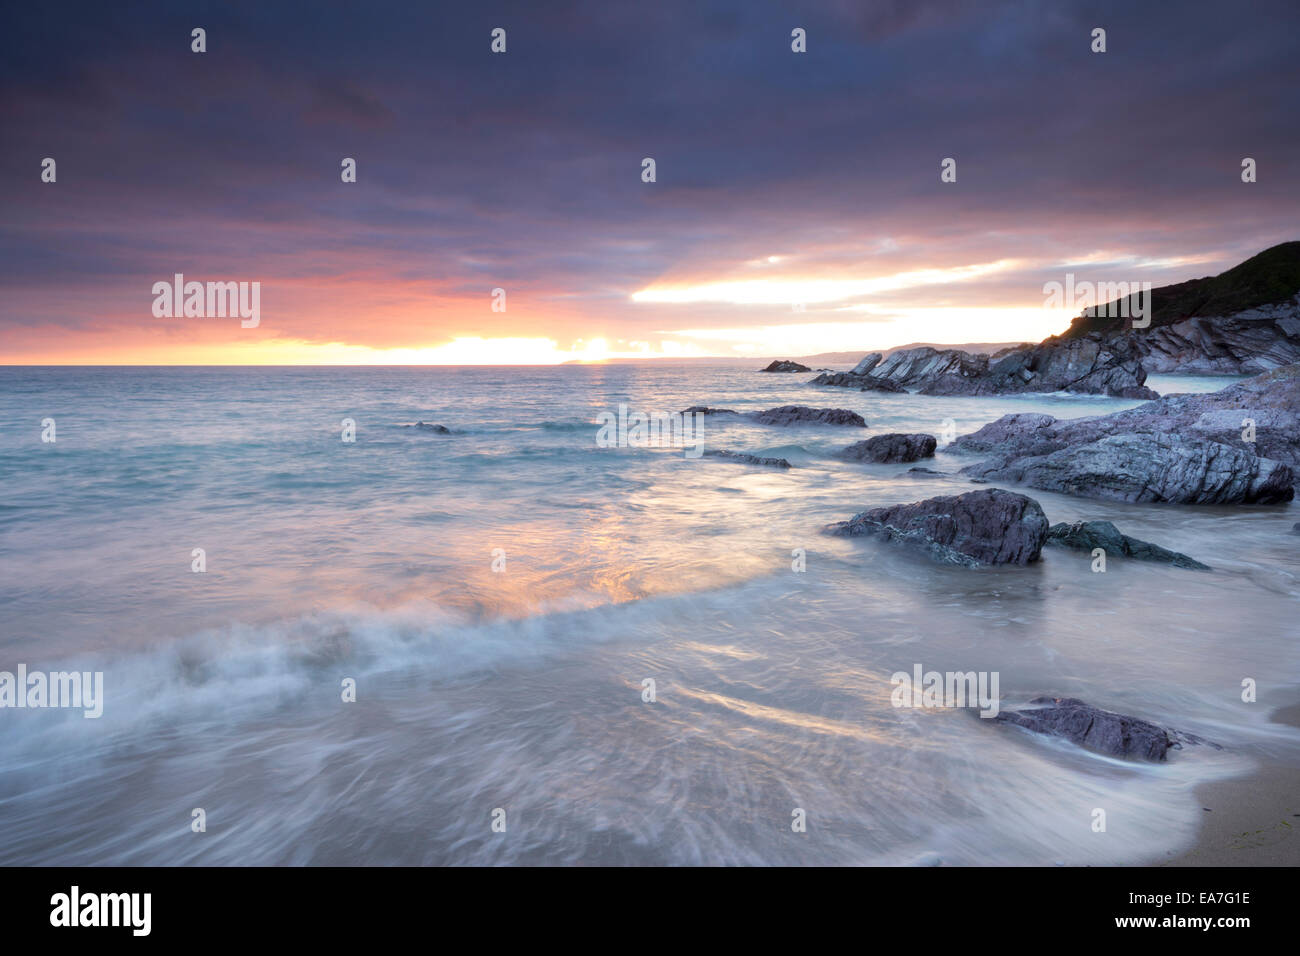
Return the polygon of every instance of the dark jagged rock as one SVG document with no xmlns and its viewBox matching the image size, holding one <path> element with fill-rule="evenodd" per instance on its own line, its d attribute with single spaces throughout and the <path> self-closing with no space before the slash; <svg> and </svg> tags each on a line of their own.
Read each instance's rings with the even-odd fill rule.
<svg viewBox="0 0 1300 956">
<path fill-rule="evenodd" d="M 1059 391 L 1140 399 L 1156 399 L 1158 394 L 1144 385 L 1148 373 L 1141 361 L 1141 352 L 1128 340 L 1113 341 L 1097 334 L 1077 339 L 1049 338 L 1036 346 L 1012 351 L 990 361 L 989 376 L 997 393 L 1016 392 L 1015 382 L 1023 381 L 1022 391 Z"/>
<path fill-rule="evenodd" d="M 1112 756 L 1158 762 L 1166 761 L 1169 749 L 1181 749 L 1184 744 L 1204 744 L 1218 749 L 1222 748 L 1199 737 L 1166 729 L 1144 720 L 1099 709 L 1079 699 L 1040 697 L 1029 702 L 1032 709 L 999 712 L 992 720 L 1012 724 L 1034 732 L 1065 738 L 1080 746 Z"/>
<path fill-rule="evenodd" d="M 992 454 L 996 457 L 962 472 L 1079 494 L 1123 500 L 1192 503 L 1265 503 L 1292 500 L 1283 484 L 1294 484 L 1300 474 L 1300 363 L 1240 382 L 1214 393 L 1175 394 L 1110 415 L 1064 420 L 1033 414 L 1008 415 L 950 444 L 951 450 Z M 1115 472 L 1126 460 L 1133 471 L 1127 475 Z M 1111 483 L 1124 488 L 1120 493 L 1104 488 Z"/>
<path fill-rule="evenodd" d="M 1069 447 L 1046 455 L 1007 460 L 1001 459 L 964 467 L 960 473 L 988 480 L 1007 481 L 1036 488 L 1104 500 L 1151 503 L 1198 504 L 1265 504 L 1286 502 L 1294 498 L 1294 474 L 1288 466 L 1219 443 L 1191 441 L 1168 435 L 1115 434 L 1085 445 Z"/>
<path fill-rule="evenodd" d="M 969 353 L 958 349 L 938 350 L 928 345 L 894 352 L 873 366 L 872 374 L 906 387 L 915 387 L 923 391 L 941 380 L 975 380 L 987 374 L 989 356 Z"/>
<path fill-rule="evenodd" d="M 696 405 L 683 410 L 678 414 L 685 415 L 693 414 L 712 415 L 724 414 L 737 415 L 741 413 L 731 409 L 707 407 L 709 406 Z"/>
<path fill-rule="evenodd" d="M 1191 317 L 1231 315 L 1291 300 L 1300 290 L 1300 241 L 1290 241 L 1272 247 L 1215 276 L 1196 279 L 1153 289 L 1150 296 L 1152 307 L 1150 329 L 1167 327 Z M 1090 332 L 1113 332 L 1131 329 L 1131 321 L 1113 315 L 1114 309 L 1088 309 L 1074 321 L 1067 335 L 1081 335 Z"/>
<path fill-rule="evenodd" d="M 426 423 L 421 421 L 412 426 L 406 426 L 433 433 L 448 435 L 453 433 L 450 429 L 440 424 Z"/>
<path fill-rule="evenodd" d="M 860 513 L 848 521 L 826 526 L 827 533 L 845 536 L 878 536 L 916 548 L 937 561 L 971 567 L 1006 564 L 1023 565 L 1038 560 L 1048 529 L 1048 522 L 1039 504 L 1026 496 L 997 489 L 986 489 L 955 496 L 938 497 L 915 503 L 874 509 Z"/>
<path fill-rule="evenodd" d="M 752 418 L 762 424 L 783 425 L 808 424 L 812 423 L 861 427 L 866 427 L 866 421 L 859 415 L 849 410 L 829 408 L 817 408 L 795 405 L 787 405 L 754 413 Z"/>
<path fill-rule="evenodd" d="M 938 442 L 934 436 L 923 434 L 912 434 L 890 433 L 872 437 L 849 446 L 840 452 L 840 456 L 854 460 L 882 463 L 908 463 L 924 458 L 933 457 Z"/>
<path fill-rule="evenodd" d="M 869 375 L 860 374 L 853 372 L 833 372 L 819 375 L 810 382 L 810 384 L 851 388 L 855 388 L 861 391 L 877 391 L 897 393 L 906 393 L 907 388 L 888 380 Z"/>
<path fill-rule="evenodd" d="M 1167 563 L 1176 567 L 1200 570 L 1211 570 L 1209 567 L 1183 554 L 1123 534 L 1109 521 L 1096 520 L 1068 524 L 1063 522 L 1050 527 L 1048 533 L 1048 543 L 1076 549 L 1091 551 L 1097 548 L 1103 549 L 1107 555 L 1118 555 L 1139 560 Z"/>
<path fill-rule="evenodd" d="M 1153 289 L 1150 293 L 1149 328 L 1132 329 L 1132 320 L 1121 315 L 1116 298 L 1077 317 L 1063 337 L 1070 338 L 1099 333 L 1111 338 L 1129 338 L 1139 354 L 1143 365 L 1150 373 L 1254 374 L 1300 361 L 1300 252 L 1300 241 L 1277 245 L 1220 274 Z"/>
<path fill-rule="evenodd" d="M 1300 295 L 1290 302 L 1247 310 L 1233 315 L 1212 317 L 1194 317 L 1133 337 L 1142 353 L 1142 362 L 1149 372 L 1205 374 L 1254 374 L 1300 361 Z"/>
<path fill-rule="evenodd" d="M 787 468 L 792 467 L 790 462 L 784 458 L 762 457 L 746 453 L 740 453 L 723 450 L 711 450 L 704 453 L 707 457 L 715 457 L 741 463 L 770 467 Z"/>
<path fill-rule="evenodd" d="M 1146 375 L 1136 348 L 1128 340 L 1111 341 L 1098 334 L 1072 339 L 1052 337 L 1037 345 L 1004 350 L 991 357 L 955 349 L 940 350 L 926 347 L 897 351 L 873 366 L 871 376 L 918 390 L 924 395 L 981 395 L 1063 391 L 1131 398 L 1156 398 L 1157 394 L 1144 386 Z"/>
<path fill-rule="evenodd" d="M 908 469 L 907 474 L 912 476 L 921 478 L 942 477 L 949 477 L 947 473 L 923 467 L 915 467 Z"/>
<path fill-rule="evenodd" d="M 775 360 L 760 371 L 771 373 L 789 373 L 808 372 L 813 370 L 809 367 L 793 361 L 785 360 Z"/>
</svg>

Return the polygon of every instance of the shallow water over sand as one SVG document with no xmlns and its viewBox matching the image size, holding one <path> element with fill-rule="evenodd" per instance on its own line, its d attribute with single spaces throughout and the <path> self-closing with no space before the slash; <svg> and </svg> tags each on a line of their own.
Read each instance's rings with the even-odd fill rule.
<svg viewBox="0 0 1300 956">
<path fill-rule="evenodd" d="M 0 863 L 1103 863 L 1148 860 L 1190 841 L 1199 820 L 1193 785 L 1271 759 L 1300 765 L 1300 734 L 1266 720 L 1269 709 L 1294 701 L 1300 666 L 1294 638 L 1300 568 L 1295 507 L 1185 508 L 1099 503 L 1033 491 L 1052 521 L 1098 518 L 1214 566 L 1212 574 L 1113 560 L 1097 575 L 1086 553 L 1048 549 L 1037 567 L 973 571 L 931 565 L 893 547 L 821 536 L 820 527 L 872 506 L 972 490 L 966 479 L 909 477 L 906 465 L 860 465 L 831 457 L 847 443 L 884 431 L 966 432 L 1011 411 L 1098 415 L 1137 403 L 1085 397 L 932 398 L 807 387 L 808 375 L 765 375 L 730 367 L 609 366 L 511 369 L 1 369 L 0 669 L 93 667 L 105 671 L 106 709 L 98 721 L 68 711 L 0 711 Z M 888 677 L 919 663 L 928 670 L 997 671 L 1006 708 L 1043 693 L 1066 694 L 1215 739 L 1227 750 L 1184 750 L 1159 767 L 1121 763 L 990 724 L 965 712 L 894 709 Z M 701 403 L 750 411 L 790 403 L 851 408 L 867 418 L 868 430 L 815 426 L 782 429 L 709 417 L 705 446 L 789 458 L 788 472 L 684 456 L 680 450 L 597 448 L 595 416 L 620 404 L 653 413 Z M 1158 391 L 1219 388 L 1225 380 L 1154 378 Z M 401 427 L 422 419 L 461 431 L 446 437 Z M 942 452 L 927 466 L 950 473 L 969 460 Z M 40 419 L 57 420 L 57 444 L 40 443 Z M 1244 677 L 1259 681 L 1259 703 L 1240 702 Z M 342 678 L 357 679 L 357 703 L 340 702 Z M 207 811 L 207 833 L 190 832 L 193 808 Z M 356 443 L 339 441 L 341 419 L 356 421 Z M 191 573 L 192 548 L 205 549 L 207 572 Z M 793 809 L 807 811 L 807 833 L 791 832 Z M 506 833 L 491 832 L 493 809 L 506 810 Z M 1107 832 L 1092 832 L 1093 809 L 1106 809 Z M 655 680 L 656 702 L 642 702 L 644 679 Z M 791 570 L 794 550 L 806 552 L 806 572 Z"/>
</svg>

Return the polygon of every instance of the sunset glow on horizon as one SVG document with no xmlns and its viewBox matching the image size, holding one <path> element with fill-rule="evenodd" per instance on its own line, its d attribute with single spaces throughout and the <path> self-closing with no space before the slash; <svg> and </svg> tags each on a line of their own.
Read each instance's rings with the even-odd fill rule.
<svg viewBox="0 0 1300 956">
<path fill-rule="evenodd" d="M 326 16 L 301 35 L 275 8 L 211 9 L 207 29 L 222 40 L 201 56 L 172 40 L 190 33 L 184 14 L 161 5 L 121 36 L 111 9 L 85 8 L 74 25 L 47 8 L 21 12 L 23 44 L 3 42 L 5 250 L 0 364 L 357 364 L 496 365 L 690 358 L 771 358 L 883 349 L 919 341 L 953 344 L 1038 340 L 1066 329 L 1072 315 L 1045 306 L 1044 284 L 1065 279 L 1163 285 L 1214 274 L 1294 235 L 1296 161 L 1274 89 L 1254 89 L 1231 64 L 1246 55 L 1255 70 L 1287 69 L 1292 52 L 1283 33 L 1263 26 L 1248 54 L 1201 39 L 1139 53 L 1113 49 L 1079 101 L 1061 59 L 1091 26 L 1079 10 L 953 9 L 940 18 L 915 10 L 836 6 L 806 13 L 810 51 L 791 55 L 785 12 L 739 3 L 720 22 L 684 35 L 661 17 L 611 9 L 579 27 L 525 5 L 509 12 L 519 44 L 497 56 L 428 38 L 467 36 L 486 29 L 471 11 L 403 10 L 410 29 L 385 30 L 382 18 Z M 174 280 L 259 287 L 258 321 L 154 308 L 154 288 Z M 1186 57 L 1220 64 L 1202 109 L 1216 136 L 1192 137 L 1166 117 Z M 1221 142 L 1250 143 L 1262 174 L 1246 188 Z M 637 48 L 672 57 L 673 70 L 628 71 L 630 36 Z M 89 31 L 118 38 L 89 48 L 68 39 Z M 1125 143 L 1125 151 L 1076 149 L 1079 142 Z M 343 49 L 339 62 L 321 63 L 319 47 Z M 654 181 L 642 180 L 643 159 L 656 160 Z M 940 179 L 944 158 L 955 160 L 953 180 Z M 57 163 L 57 178 L 44 181 L 44 159 Z"/>
</svg>

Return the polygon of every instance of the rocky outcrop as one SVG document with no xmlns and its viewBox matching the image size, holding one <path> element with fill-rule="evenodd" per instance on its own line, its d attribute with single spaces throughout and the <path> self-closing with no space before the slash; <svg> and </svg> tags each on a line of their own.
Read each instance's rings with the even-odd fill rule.
<svg viewBox="0 0 1300 956">
<path fill-rule="evenodd" d="M 1053 426 L 1068 424 L 1047 414 L 1031 413 L 1012 413 L 1004 416 L 982 427 L 974 433 L 960 436 L 951 443 L 949 450 L 976 453 L 999 452 L 1011 455 L 1045 454 L 1067 446 L 1069 441 L 1058 436 Z M 1098 429 L 1095 436 L 1099 437 L 1106 432 Z M 1093 419 L 1080 419 L 1072 421 L 1084 422 Z"/>
<path fill-rule="evenodd" d="M 927 346 L 893 352 L 874 366 L 871 374 L 906 387 L 918 388 L 923 391 L 942 381 L 954 382 L 960 379 L 975 380 L 985 376 L 988 370 L 988 355 L 972 354 L 956 349 L 940 350 Z"/>
<path fill-rule="evenodd" d="M 1157 395 L 1145 386 L 1146 374 L 1175 372 L 1253 374 L 1300 362 L 1300 240 L 1275 246 L 1218 275 L 1162 287 L 1143 294 L 1145 327 L 1134 328 L 1126 291 L 1139 285 L 1131 282 L 1088 283 L 1088 295 L 1121 296 L 1083 311 L 1065 332 L 1035 345 L 1014 346 L 987 354 L 923 346 L 867 355 L 852 371 L 817 383 L 862 389 L 877 387 L 863 379 L 883 380 L 929 395 L 980 395 L 1062 391 L 1150 399 Z"/>
<path fill-rule="evenodd" d="M 962 472 L 979 477 L 1013 481 L 1090 496 L 1143 501 L 1167 500 L 1188 503 L 1248 503 L 1292 500 L 1284 485 L 1293 484 L 1300 475 L 1300 367 L 1297 363 L 1211 393 L 1173 395 L 1110 415 L 1063 420 L 1040 414 L 1011 414 L 955 440 L 948 449 L 997 456 Z M 1103 439 L 1124 437 L 1130 440 L 1103 444 Z M 1115 471 L 1124 466 L 1132 469 L 1128 474 Z"/>
<path fill-rule="evenodd" d="M 1012 459 L 999 459 L 965 467 L 960 473 L 981 479 L 1013 482 L 1034 488 L 1111 501 L 1188 504 L 1264 504 L 1290 501 L 1294 496 L 1294 475 L 1290 467 L 1217 442 L 1191 441 L 1170 435 L 1121 434 L 1108 436 L 1095 442 L 1070 447 L 1044 455 Z"/>
<path fill-rule="evenodd" d="M 740 453 L 723 450 L 712 450 L 704 452 L 705 456 L 714 457 L 736 462 L 761 466 L 783 468 L 787 469 L 792 467 L 790 462 L 783 458 L 761 457 L 746 453 Z"/>
<path fill-rule="evenodd" d="M 851 371 L 852 374 L 865 376 L 871 374 L 875 367 L 883 360 L 884 356 L 882 352 L 873 352 L 864 357 Z"/>
<path fill-rule="evenodd" d="M 697 405 L 683 410 L 678 414 L 685 415 L 697 414 L 708 415 L 737 415 L 741 413 L 731 409 L 719 408 Z"/>
<path fill-rule="evenodd" d="M 1023 495 L 996 489 L 986 489 L 955 496 L 937 497 L 914 503 L 874 509 L 860 513 L 851 519 L 828 526 L 827 533 L 845 536 L 875 536 L 915 548 L 938 562 L 973 567 L 1004 564 L 1023 565 L 1038 560 L 1048 529 L 1048 521 L 1037 502 Z"/>
<path fill-rule="evenodd" d="M 1109 557 L 1117 555 L 1138 560 L 1166 563 L 1176 567 L 1200 570 L 1211 570 L 1207 566 L 1183 554 L 1120 533 L 1112 522 L 1099 520 L 1082 522 L 1055 524 L 1049 529 L 1047 543 L 1090 552 L 1100 547 Z"/>
<path fill-rule="evenodd" d="M 933 457 L 937 444 L 937 439 L 933 436 L 925 434 L 912 434 L 890 433 L 872 437 L 849 446 L 840 452 L 841 457 L 853 460 L 881 463 L 911 463 L 923 458 Z"/>
<path fill-rule="evenodd" d="M 810 384 L 851 388 L 855 388 L 861 391 L 875 391 L 899 393 L 905 393 L 907 389 L 897 383 L 871 375 L 859 374 L 852 372 L 832 372 L 822 374 L 811 380 Z"/>
<path fill-rule="evenodd" d="M 1148 327 L 1136 329 L 1117 299 L 1088 310 L 1074 320 L 1063 338 L 1076 338 L 1100 333 L 1112 340 L 1127 339 L 1149 372 L 1254 374 L 1300 361 L 1300 242 L 1294 241 L 1274 246 L 1220 274 L 1153 289 L 1149 295 Z"/>
<path fill-rule="evenodd" d="M 1078 745 L 1110 756 L 1156 762 L 1165 762 L 1169 749 L 1182 749 L 1183 744 L 1204 744 L 1218 749 L 1222 748 L 1199 737 L 1170 730 L 1141 719 L 1103 710 L 1076 698 L 1039 697 L 1029 702 L 1031 709 L 1001 712 L 991 719 L 997 722 L 1015 725 L 1036 733 L 1065 738 Z"/>
<path fill-rule="evenodd" d="M 1157 394 L 1144 386 L 1146 375 L 1136 348 L 1124 338 L 1112 343 L 1098 334 L 1074 339 L 1049 338 L 1039 345 L 1010 349 L 993 356 L 925 347 L 895 352 L 872 367 L 871 377 L 918 390 L 925 395 L 981 395 L 1063 391 L 1131 398 L 1156 398 Z"/>
<path fill-rule="evenodd" d="M 775 360 L 760 371 L 771 373 L 789 373 L 808 372 L 813 370 L 809 367 L 790 360 Z"/>
<path fill-rule="evenodd" d="M 426 423 L 420 421 L 414 425 L 408 426 L 416 429 L 436 434 L 448 435 L 453 434 L 452 430 L 440 424 Z"/>
<path fill-rule="evenodd" d="M 1246 310 L 1230 316 L 1192 317 L 1133 337 L 1147 372 L 1205 374 L 1255 374 L 1300 361 L 1300 295 L 1288 302 Z"/>
<path fill-rule="evenodd" d="M 849 410 L 830 408 L 817 408 L 795 405 L 788 405 L 753 413 L 753 419 L 762 424 L 772 425 L 823 424 L 866 427 L 866 423 L 862 416 Z"/>
</svg>

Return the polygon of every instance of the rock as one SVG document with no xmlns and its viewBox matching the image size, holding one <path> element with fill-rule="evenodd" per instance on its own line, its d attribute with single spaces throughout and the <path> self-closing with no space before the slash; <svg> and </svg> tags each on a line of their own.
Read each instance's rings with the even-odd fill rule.
<svg viewBox="0 0 1300 956">
<path fill-rule="evenodd" d="M 971 567 L 1006 564 L 1025 565 L 1038 559 L 1048 530 L 1048 522 L 1039 504 L 1026 496 L 997 489 L 986 489 L 955 496 L 938 497 L 915 503 L 874 509 L 860 513 L 850 520 L 827 526 L 827 533 L 846 536 L 876 535 L 917 548 L 934 560 Z"/>
<path fill-rule="evenodd" d="M 697 414 L 708 415 L 713 415 L 724 414 L 737 415 L 741 413 L 731 409 L 716 408 L 698 405 L 685 409 L 678 414 L 683 415 Z"/>
<path fill-rule="evenodd" d="M 1059 421 L 1051 415 L 1035 413 L 1012 413 L 1004 416 L 980 428 L 976 432 L 960 436 L 950 444 L 949 450 L 978 453 L 997 451 L 1004 455 L 1012 454 L 1019 456 L 1050 453 L 1068 445 L 1069 441 L 1057 437 L 1053 428 Z M 1105 432 L 1097 430 L 1097 438 Z"/>
<path fill-rule="evenodd" d="M 875 366 L 871 374 L 900 385 L 924 389 L 933 383 L 946 378 L 959 379 L 975 379 L 987 374 L 989 356 L 968 353 L 958 349 L 939 350 L 928 346 L 923 346 L 894 352 Z"/>
<path fill-rule="evenodd" d="M 1112 522 L 1096 520 L 1070 524 L 1060 523 L 1049 527 L 1047 543 L 1089 551 L 1098 548 L 1103 549 L 1108 556 L 1119 555 L 1139 560 L 1154 561 L 1171 564 L 1176 567 L 1200 570 L 1211 570 L 1207 566 L 1183 554 L 1167 550 L 1157 545 L 1121 534 Z"/>
<path fill-rule="evenodd" d="M 923 467 L 914 467 L 907 470 L 907 474 L 918 478 L 941 477 L 948 477 L 947 473 Z"/>
<path fill-rule="evenodd" d="M 1010 352 L 990 362 L 989 375 L 998 393 L 1014 391 L 1013 382 L 1024 381 L 1023 391 L 1060 391 L 1126 398 L 1155 399 L 1159 395 L 1144 385 L 1147 372 L 1141 361 L 1141 353 L 1129 339 L 1113 340 L 1098 334 L 1076 339 L 1050 338 L 1036 346 Z"/>
<path fill-rule="evenodd" d="M 787 360 L 775 360 L 760 371 L 772 373 L 790 373 L 807 372 L 812 371 L 812 369 L 799 363 Z"/>
<path fill-rule="evenodd" d="M 895 352 L 873 367 L 872 377 L 915 388 L 925 395 L 980 395 L 1062 391 L 1136 398 L 1154 398 L 1158 395 L 1143 385 L 1146 377 L 1136 346 L 1124 339 L 1112 341 L 1099 333 L 1072 339 L 1052 337 L 1037 345 L 1005 350 L 992 357 L 956 349 L 940 350 L 923 347 Z"/>
<path fill-rule="evenodd" d="M 790 462 L 783 458 L 761 457 L 745 453 L 740 453 L 723 450 L 711 450 L 705 452 L 705 456 L 715 457 L 737 462 L 770 467 L 787 468 L 792 467 Z"/>
<path fill-rule="evenodd" d="M 951 450 L 974 452 L 1006 451 L 1009 444 L 1013 444 L 1017 454 L 1045 454 L 1066 446 L 1066 442 L 1054 440 L 1050 433 L 1044 434 L 1044 430 L 1059 421 L 1050 415 L 1033 413 L 1015 413 L 1006 415 L 970 434 L 958 437 L 952 444 Z"/>
<path fill-rule="evenodd" d="M 993 453 L 998 457 L 962 472 L 1019 481 L 1018 474 L 1031 474 L 1031 466 L 1053 454 L 1098 443 L 1111 436 L 1148 438 L 1153 455 L 1161 445 L 1178 442 L 1187 456 L 1220 471 L 1231 466 L 1243 472 L 1219 490 L 1190 488 L 1164 499 L 1123 497 L 1119 500 L 1154 500 L 1247 502 L 1290 501 L 1276 486 L 1287 476 L 1276 467 L 1279 462 L 1289 470 L 1292 484 L 1300 474 L 1300 363 L 1269 372 L 1212 393 L 1174 394 L 1110 415 L 1064 420 L 1033 414 L 1008 415 L 952 442 L 948 449 L 960 452 Z M 1215 450 L 1221 446 L 1237 454 L 1227 455 Z M 1154 462 L 1138 469 L 1144 473 L 1155 466 Z M 1054 470 L 1060 463 L 1059 457 L 1047 470 Z M 1092 494 L 1084 489 L 1071 493 Z M 1109 455 L 1114 449 L 1099 449 Z"/>
<path fill-rule="evenodd" d="M 1091 498 L 1116 501 L 1187 504 L 1269 504 L 1290 501 L 1294 496 L 1294 474 L 1289 466 L 1214 442 L 1190 441 L 1169 435 L 1120 434 L 1043 455 L 1012 459 L 999 459 L 965 467 L 959 473 L 987 480 L 1009 481 L 1042 490 L 1056 491 Z"/>
<path fill-rule="evenodd" d="M 754 413 L 752 418 L 762 424 L 775 425 L 788 425 L 812 423 L 866 427 L 866 421 L 859 415 L 849 410 L 829 408 L 817 408 L 795 405 L 787 405 Z"/>
<path fill-rule="evenodd" d="M 854 460 L 884 463 L 902 463 L 913 462 L 923 458 L 933 457 L 938 442 L 934 436 L 923 434 L 911 434 L 891 433 L 872 437 L 849 446 L 840 452 L 840 456 Z"/>
<path fill-rule="evenodd" d="M 1070 338 L 1099 333 L 1111 339 L 1129 338 L 1148 372 L 1220 374 L 1252 374 L 1300 362 L 1300 254 L 1300 242 L 1294 241 L 1274 246 L 1220 274 L 1153 289 L 1147 297 L 1150 307 L 1148 328 L 1133 329 L 1131 320 L 1119 314 L 1116 298 L 1077 317 L 1063 337 Z"/>
<path fill-rule="evenodd" d="M 425 423 L 421 421 L 412 426 L 406 426 L 437 434 L 452 434 L 451 430 L 444 426 L 439 424 Z"/>
<path fill-rule="evenodd" d="M 856 388 L 861 391 L 878 391 L 898 393 L 906 393 L 907 388 L 888 380 L 869 375 L 864 375 L 853 372 L 833 372 L 816 376 L 809 384 Z"/>
<path fill-rule="evenodd" d="M 1080 746 L 1113 756 L 1157 762 L 1165 762 L 1169 749 L 1181 749 L 1183 744 L 1205 744 L 1217 749 L 1221 748 L 1198 737 L 1166 729 L 1140 719 L 1099 709 L 1075 698 L 1038 697 L 1029 702 L 1032 709 L 1017 711 L 1001 711 L 992 720 L 1023 727 L 1031 731 L 1065 738 Z"/>
<path fill-rule="evenodd" d="M 851 371 L 851 374 L 862 376 L 869 375 L 872 371 L 884 358 L 883 353 L 879 352 L 873 352 L 864 357 Z"/>
<path fill-rule="evenodd" d="M 1291 301 L 1274 306 L 1249 310 L 1229 316 L 1194 317 L 1136 336 L 1135 340 L 1143 354 L 1142 363 L 1149 372 L 1204 374 L 1254 374 L 1300 361 L 1300 295 Z"/>
<path fill-rule="evenodd" d="M 1293 524 L 1291 531 L 1292 534 L 1300 534 L 1300 521 Z"/>
</svg>

